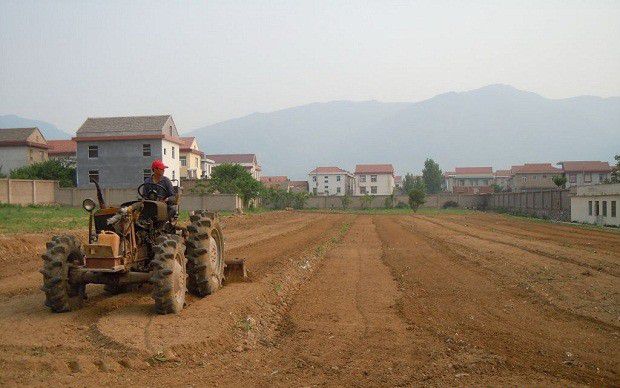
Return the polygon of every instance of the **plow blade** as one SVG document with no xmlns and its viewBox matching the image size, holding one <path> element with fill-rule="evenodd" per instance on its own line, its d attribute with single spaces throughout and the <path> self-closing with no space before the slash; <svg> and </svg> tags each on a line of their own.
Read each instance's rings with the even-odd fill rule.
<svg viewBox="0 0 620 388">
<path fill-rule="evenodd" d="M 226 260 L 225 263 L 224 274 L 224 278 L 226 283 L 238 282 L 242 282 L 247 280 L 247 271 L 245 265 L 245 259 L 240 259 L 236 258 L 234 259 Z"/>
</svg>

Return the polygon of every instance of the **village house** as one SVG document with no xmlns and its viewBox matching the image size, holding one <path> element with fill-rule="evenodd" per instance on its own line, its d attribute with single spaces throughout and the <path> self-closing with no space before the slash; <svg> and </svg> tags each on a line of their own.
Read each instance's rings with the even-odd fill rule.
<svg viewBox="0 0 620 388">
<path fill-rule="evenodd" d="M 390 164 L 357 164 L 355 170 L 356 195 L 364 195 L 368 194 L 375 195 L 389 195 L 393 194 L 395 186 L 394 173 L 394 167 Z"/>
<path fill-rule="evenodd" d="M 0 173 L 7 175 L 13 170 L 21 167 L 48 160 L 48 144 L 44 137 L 38 128 L 33 127 L 31 128 L 10 128 L 0 129 Z"/>
<path fill-rule="evenodd" d="M 266 188 L 289 191 L 291 186 L 291 182 L 287 176 L 261 176 L 260 181 Z"/>
<path fill-rule="evenodd" d="M 354 176 L 349 172 L 338 167 L 328 166 L 330 167 L 317 167 L 309 173 L 309 186 L 314 195 L 334 195 L 336 196 L 353 195 L 354 191 Z"/>
<path fill-rule="evenodd" d="M 203 165 L 202 160 L 204 156 L 204 153 L 200 151 L 197 143 L 195 137 L 181 137 L 180 139 L 182 143 L 180 147 L 180 177 L 184 179 L 197 179 L 203 177 Z"/>
<path fill-rule="evenodd" d="M 603 183 L 610 180 L 613 169 L 608 162 L 596 161 L 564 161 L 558 163 L 562 168 L 563 172 L 567 178 L 566 187 L 590 185 Z"/>
<path fill-rule="evenodd" d="M 494 185 L 498 185 L 502 190 L 504 190 L 508 189 L 511 176 L 511 170 L 496 170 L 493 174 L 493 183 Z"/>
<path fill-rule="evenodd" d="M 76 166 L 76 161 L 77 143 L 72 140 L 48 140 L 47 142 L 49 147 L 48 152 L 48 156 L 50 160 L 58 160 L 62 162 L 65 166 L 74 167 Z"/>
<path fill-rule="evenodd" d="M 201 161 L 202 171 L 202 173 L 201 178 L 206 179 L 210 179 L 213 167 L 215 166 L 215 162 L 211 159 L 208 159 L 204 154 Z"/>
<path fill-rule="evenodd" d="M 493 192 L 492 184 L 494 183 L 495 176 L 492 167 L 455 167 L 454 172 L 446 172 L 444 175 L 444 186 L 445 190 L 452 193 L 465 194 L 483 194 Z"/>
<path fill-rule="evenodd" d="M 571 198 L 571 221 L 601 225 L 616 226 L 620 226 L 620 219 L 618 205 L 620 205 L 620 184 L 614 184 L 587 185 L 576 187 L 576 193 Z"/>
<path fill-rule="evenodd" d="M 180 140 L 175 123 L 170 115 L 153 116 L 113 117 L 88 118 L 78 130 L 73 140 L 77 142 L 77 187 L 91 187 L 90 180 L 96 180 L 104 187 L 137 187 L 144 182 L 145 178 L 151 175 L 151 162 L 156 159 L 161 159 L 168 167 L 165 171 L 165 176 L 173 180 L 178 180 L 180 176 L 180 146 L 184 143 Z"/>
<path fill-rule="evenodd" d="M 553 177 L 562 174 L 562 170 L 551 165 L 551 163 L 527 163 L 523 165 L 512 166 L 511 171 L 511 177 L 509 181 L 509 186 L 512 191 L 528 191 L 544 189 L 553 189 L 557 187 L 553 181 Z"/>
<path fill-rule="evenodd" d="M 238 164 L 242 166 L 252 175 L 255 180 L 260 180 L 261 174 L 261 168 L 257 161 L 257 158 L 255 154 L 215 154 L 211 155 L 206 155 L 206 158 L 213 161 L 213 168 L 223 164 Z"/>
</svg>

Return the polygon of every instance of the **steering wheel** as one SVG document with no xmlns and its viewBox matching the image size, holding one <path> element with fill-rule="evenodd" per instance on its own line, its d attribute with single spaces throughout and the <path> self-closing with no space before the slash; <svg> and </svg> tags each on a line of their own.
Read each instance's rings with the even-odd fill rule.
<svg viewBox="0 0 620 388">
<path fill-rule="evenodd" d="M 145 182 L 139 186 L 137 190 L 140 197 L 147 200 L 157 200 L 160 198 L 165 198 L 168 193 L 167 189 L 163 186 L 159 184 L 155 183 L 147 183 Z"/>
</svg>

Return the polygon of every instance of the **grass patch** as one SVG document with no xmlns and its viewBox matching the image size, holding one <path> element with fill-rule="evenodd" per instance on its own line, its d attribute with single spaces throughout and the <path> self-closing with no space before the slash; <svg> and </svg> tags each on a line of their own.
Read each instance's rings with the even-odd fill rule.
<svg viewBox="0 0 620 388">
<path fill-rule="evenodd" d="M 88 228 L 88 214 L 83 209 L 57 205 L 32 205 L 24 206 L 4 204 L 0 204 L 0 233 L 18 233 L 39 232 L 53 230 L 71 230 L 84 228 Z"/>
</svg>

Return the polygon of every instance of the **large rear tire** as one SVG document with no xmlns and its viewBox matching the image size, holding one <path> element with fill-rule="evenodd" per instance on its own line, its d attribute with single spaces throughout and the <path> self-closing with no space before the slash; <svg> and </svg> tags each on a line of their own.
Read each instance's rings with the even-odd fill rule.
<svg viewBox="0 0 620 388">
<path fill-rule="evenodd" d="M 160 314 L 179 313 L 183 308 L 185 303 L 186 283 L 187 274 L 186 271 L 186 261 L 184 253 L 185 249 L 182 238 L 176 235 L 165 235 L 160 237 L 156 241 L 156 245 L 152 248 L 155 254 L 151 264 L 152 265 L 151 280 L 153 284 L 153 289 L 152 296 L 154 300 L 156 312 Z"/>
<path fill-rule="evenodd" d="M 221 228 L 215 214 L 199 210 L 190 217 L 191 223 L 188 227 L 189 236 L 186 243 L 187 245 L 186 256 L 188 260 L 187 264 L 188 280 L 188 290 L 194 295 L 202 297 L 212 294 L 221 287 L 224 277 L 223 237 Z"/>
<path fill-rule="evenodd" d="M 73 310 L 82 306 L 83 301 L 86 297 L 85 290 L 85 284 L 71 284 L 69 281 L 69 274 L 72 268 L 83 265 L 84 261 L 84 253 L 80 242 L 73 236 L 61 235 L 63 236 L 54 236 L 51 241 L 46 244 L 47 250 L 42 256 L 44 266 L 40 271 L 43 276 L 43 285 L 42 289 L 46 296 L 45 305 L 50 308 L 53 312 L 59 313 Z"/>
</svg>

